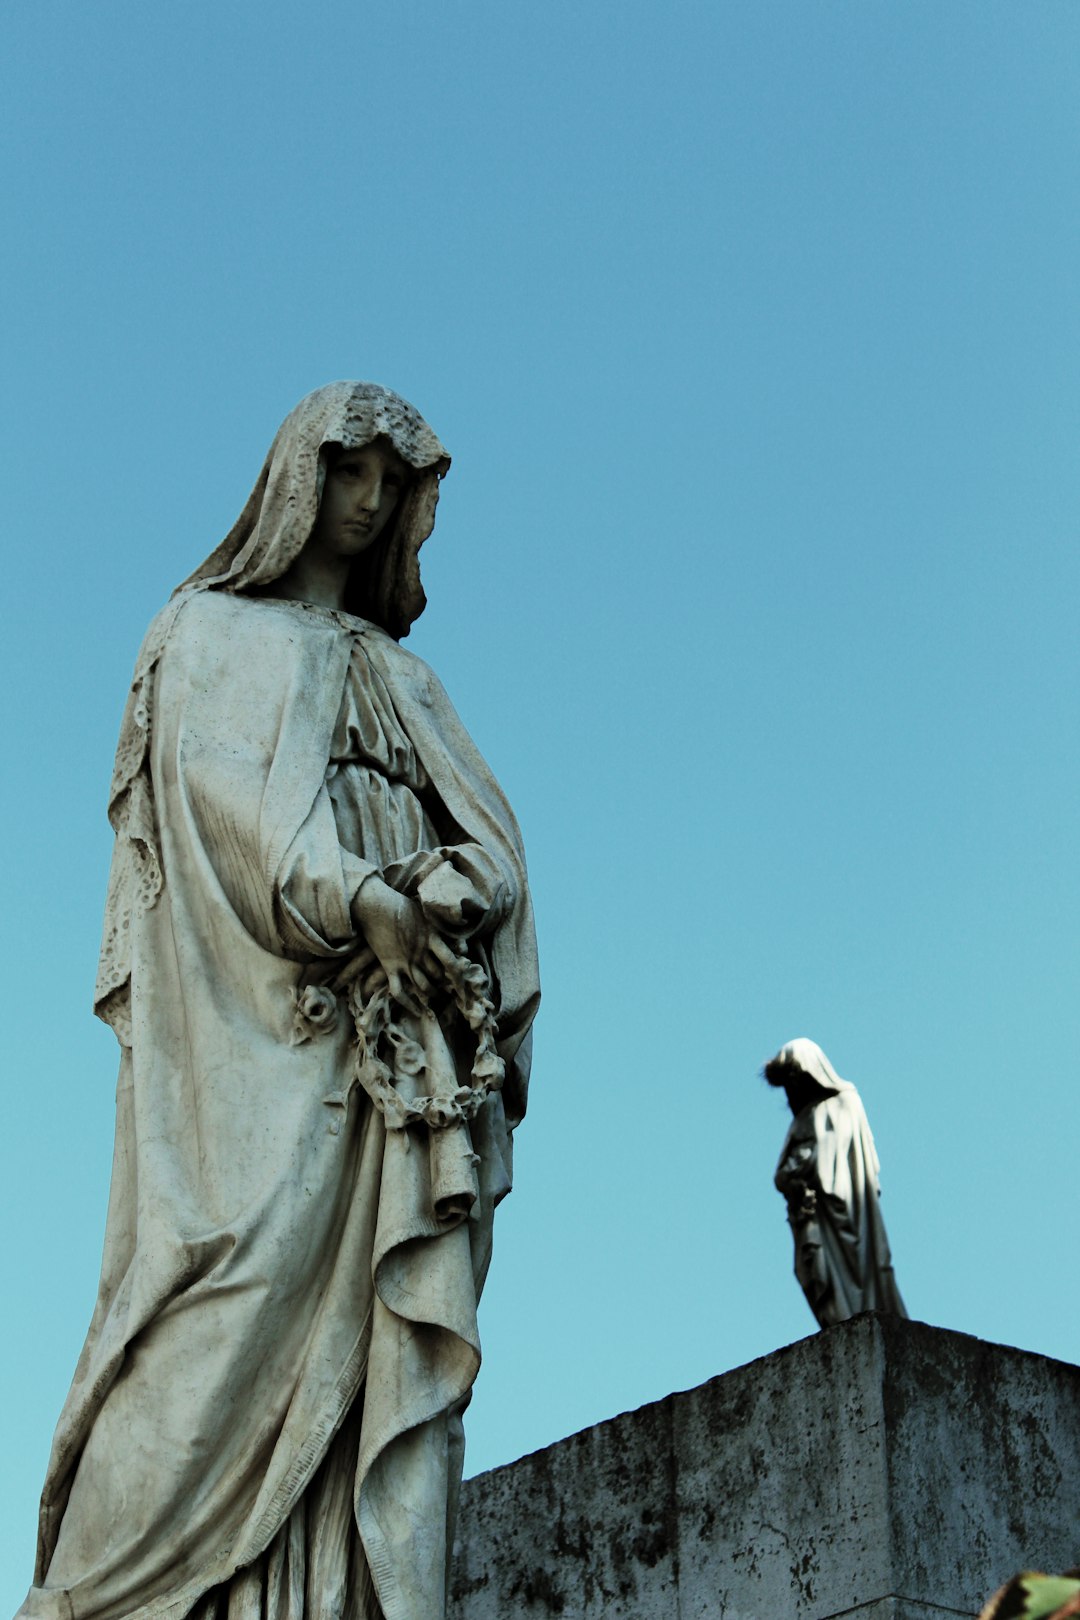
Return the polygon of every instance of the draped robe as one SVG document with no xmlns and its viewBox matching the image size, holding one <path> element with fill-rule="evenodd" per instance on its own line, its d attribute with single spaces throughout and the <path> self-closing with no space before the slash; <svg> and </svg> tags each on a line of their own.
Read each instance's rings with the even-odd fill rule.
<svg viewBox="0 0 1080 1620">
<path fill-rule="evenodd" d="M 821 1327 L 836 1324 L 868 1309 L 908 1315 L 897 1285 L 880 1203 L 879 1160 L 867 1117 L 855 1086 L 838 1076 L 820 1046 L 806 1038 L 798 1038 L 782 1047 L 775 1061 L 788 1061 L 810 1077 L 825 1095 L 799 1110 L 789 1127 L 775 1175 L 775 1184 L 786 1200 L 795 1249 L 795 1274 Z"/>
<path fill-rule="evenodd" d="M 532 923 L 520 837 L 509 807 L 430 669 L 370 623 L 303 604 L 193 589 L 174 600 L 148 638 L 155 646 L 147 798 L 117 870 L 153 835 L 163 878 L 117 925 L 130 963 L 129 1014 L 114 1020 L 123 1039 L 114 1170 L 99 1301 L 54 1444 L 42 1505 L 38 1566 L 21 1620 L 175 1620 L 241 1591 L 244 1570 L 257 1570 L 263 1613 L 274 1576 L 281 1614 L 301 1616 L 319 1577 L 304 1503 L 332 1451 L 341 1477 L 343 1454 L 363 1558 L 386 1620 L 440 1620 L 461 1459 L 460 1421 L 480 1360 L 475 1308 L 490 1256 L 492 1209 L 511 1184 L 511 1132 L 524 1110 L 532 1017 L 538 997 Z M 359 949 L 349 903 L 365 864 L 341 846 L 327 774 L 333 734 L 358 637 L 422 766 L 446 846 L 426 861 L 491 868 L 503 889 L 484 940 L 507 1079 L 464 1130 L 475 1196 L 437 1204 L 431 1185 L 444 1132 L 388 1128 L 361 1088 L 350 1083 L 352 1028 L 347 1016 L 297 1035 L 299 994 Z"/>
</svg>

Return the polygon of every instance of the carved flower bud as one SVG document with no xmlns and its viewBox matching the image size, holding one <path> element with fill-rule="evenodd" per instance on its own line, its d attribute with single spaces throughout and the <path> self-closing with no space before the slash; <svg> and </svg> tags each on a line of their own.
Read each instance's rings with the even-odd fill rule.
<svg viewBox="0 0 1080 1620">
<path fill-rule="evenodd" d="M 303 1044 L 314 1035 L 321 1034 L 333 1028 L 337 1022 L 338 1002 L 333 992 L 323 985 L 308 985 L 297 991 L 294 1027 L 291 1044 Z"/>
<path fill-rule="evenodd" d="M 325 1028 L 335 1021 L 337 1010 L 337 1001 L 333 992 L 323 986 L 309 985 L 302 990 L 298 998 L 298 1009 L 302 1017 L 316 1027 Z"/>
</svg>

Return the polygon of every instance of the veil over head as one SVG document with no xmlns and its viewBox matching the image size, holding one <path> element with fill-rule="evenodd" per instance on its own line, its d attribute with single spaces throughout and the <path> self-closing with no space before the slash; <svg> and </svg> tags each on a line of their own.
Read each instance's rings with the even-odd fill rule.
<svg viewBox="0 0 1080 1620">
<path fill-rule="evenodd" d="M 871 1175 L 876 1190 L 880 1166 L 875 1145 L 863 1104 L 855 1085 L 839 1076 L 827 1056 L 817 1043 L 805 1036 L 788 1041 L 765 1067 L 767 1071 L 777 1067 L 796 1068 L 812 1079 L 827 1096 L 822 1098 L 815 1112 L 815 1122 L 818 1129 L 819 1170 L 827 1184 L 832 1175 L 846 1175 L 846 1171 L 830 1171 L 827 1166 L 833 1164 L 838 1121 L 845 1120 L 844 1133 L 854 1139 L 864 1167 L 860 1174 Z M 788 1147 L 798 1128 L 797 1118 L 791 1124 L 781 1157 L 782 1165 Z"/>
<path fill-rule="evenodd" d="M 372 382 L 344 381 L 325 386 L 306 396 L 282 422 L 242 514 L 223 541 L 179 589 L 216 589 L 238 592 L 261 589 L 282 576 L 295 562 L 314 529 L 325 476 L 327 446 L 359 449 L 381 436 L 389 441 L 413 474 L 388 530 L 362 563 L 366 589 L 363 601 L 349 600 L 347 606 L 400 640 L 423 610 L 427 602 L 420 579 L 418 552 L 433 528 L 440 480 L 450 466 L 450 456 L 416 409 L 398 395 Z"/>
<path fill-rule="evenodd" d="M 325 477 L 327 445 L 355 450 L 385 436 L 413 473 L 385 533 L 361 559 L 360 582 L 354 567 L 352 596 L 345 608 L 373 622 L 398 641 L 426 606 L 418 562 L 418 550 L 433 529 L 440 480 L 450 466 L 450 456 L 416 409 L 397 394 L 374 383 L 343 380 L 308 394 L 283 421 L 240 517 L 224 540 L 177 590 L 149 628 L 139 654 L 121 726 L 109 798 L 109 816 L 117 837 L 94 1007 L 124 1037 L 128 1026 L 127 998 L 130 973 L 129 931 L 132 905 L 151 905 L 163 885 L 149 766 L 154 671 L 178 612 L 195 591 L 257 592 L 282 576 L 296 560 L 314 529 Z M 363 602 L 356 599 L 362 581 Z"/>
<path fill-rule="evenodd" d="M 766 1065 L 766 1069 L 781 1068 L 796 1068 L 815 1081 L 822 1090 L 836 1094 L 855 1091 L 855 1087 L 838 1075 L 827 1056 L 817 1043 L 805 1036 L 788 1041 Z"/>
</svg>

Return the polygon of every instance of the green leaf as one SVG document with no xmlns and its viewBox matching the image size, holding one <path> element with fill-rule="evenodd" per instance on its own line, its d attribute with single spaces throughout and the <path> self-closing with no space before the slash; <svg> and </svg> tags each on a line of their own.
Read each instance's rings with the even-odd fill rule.
<svg viewBox="0 0 1080 1620">
<path fill-rule="evenodd" d="M 1023 1578 L 1022 1584 L 1026 1591 L 1025 1604 L 1021 1612 L 1024 1620 L 1048 1620 L 1058 1610 L 1080 1593 L 1080 1580 L 1062 1577 L 1032 1575 Z"/>
</svg>

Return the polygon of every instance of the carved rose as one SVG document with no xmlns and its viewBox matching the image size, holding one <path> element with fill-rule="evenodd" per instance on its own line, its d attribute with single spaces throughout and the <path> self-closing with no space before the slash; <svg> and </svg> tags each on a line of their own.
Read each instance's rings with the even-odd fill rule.
<svg viewBox="0 0 1080 1620">
<path fill-rule="evenodd" d="M 293 1032 L 291 1044 L 302 1044 L 313 1036 L 325 1033 L 336 1025 L 338 1012 L 338 1001 L 333 992 L 323 985 L 309 985 L 300 989 L 297 993 Z"/>
</svg>

